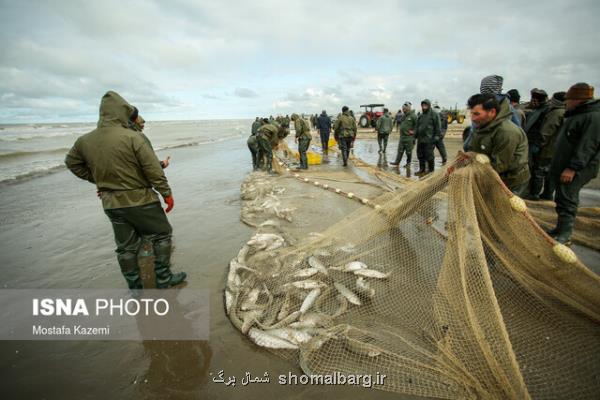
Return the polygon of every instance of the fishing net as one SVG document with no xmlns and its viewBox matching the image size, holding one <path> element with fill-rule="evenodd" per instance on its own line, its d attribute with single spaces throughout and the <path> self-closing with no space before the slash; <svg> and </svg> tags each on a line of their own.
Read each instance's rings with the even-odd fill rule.
<svg viewBox="0 0 600 400">
<path fill-rule="evenodd" d="M 387 375 L 383 383 L 373 387 L 383 390 L 437 398 L 577 398 L 588 399 L 600 394 L 600 280 L 565 247 L 551 240 L 531 217 L 524 202 L 506 188 L 483 156 L 470 153 L 459 156 L 449 167 L 413 184 L 383 174 L 372 178 L 381 181 L 378 189 L 355 172 L 334 169 L 298 174 L 276 163 L 281 176 L 274 178 L 258 173 L 251 174 L 242 187 L 244 202 L 242 217 L 258 231 L 230 263 L 225 290 L 225 308 L 233 324 L 254 343 L 296 363 L 306 375 Z"/>
</svg>

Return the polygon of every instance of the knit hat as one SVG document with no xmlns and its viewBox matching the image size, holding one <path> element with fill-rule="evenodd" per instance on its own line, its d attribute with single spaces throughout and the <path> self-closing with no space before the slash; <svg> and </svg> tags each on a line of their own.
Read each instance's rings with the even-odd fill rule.
<svg viewBox="0 0 600 400">
<path fill-rule="evenodd" d="M 413 104 L 409 101 L 406 102 L 402 105 L 406 107 L 411 107 L 412 105 Z"/>
<path fill-rule="evenodd" d="M 563 91 L 554 93 L 550 101 L 551 106 L 556 107 L 560 107 L 564 106 L 564 102 L 566 94 L 566 92 Z"/>
<path fill-rule="evenodd" d="M 512 89 L 506 92 L 506 93 L 508 96 L 510 100 L 510 101 L 518 103 L 519 102 L 521 97 L 520 94 L 517 89 Z"/>
<path fill-rule="evenodd" d="M 492 75 L 484 77 L 481 81 L 480 88 L 480 94 L 500 94 L 502 90 L 503 77 L 496 75 Z"/>
<path fill-rule="evenodd" d="M 577 83 L 570 87 L 566 94 L 566 100 L 588 100 L 593 99 L 594 91 L 594 87 L 585 83 Z"/>
</svg>

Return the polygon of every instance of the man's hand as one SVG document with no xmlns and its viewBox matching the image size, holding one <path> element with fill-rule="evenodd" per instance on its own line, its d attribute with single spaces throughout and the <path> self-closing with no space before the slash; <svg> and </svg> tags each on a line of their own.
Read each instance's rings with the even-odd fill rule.
<svg viewBox="0 0 600 400">
<path fill-rule="evenodd" d="M 165 204 L 166 202 L 167 207 L 165 210 L 166 213 L 169 213 L 174 207 L 174 201 L 173 196 L 169 196 L 164 198 Z"/>
<path fill-rule="evenodd" d="M 169 166 L 169 162 L 171 157 L 169 156 L 168 155 L 166 159 L 162 161 L 163 167 L 163 169 L 167 168 Z"/>
<path fill-rule="evenodd" d="M 566 184 L 571 183 L 574 178 L 576 171 L 573 170 L 569 168 L 565 168 L 567 169 L 564 169 L 560 177 L 560 179 L 561 183 L 565 183 Z"/>
</svg>

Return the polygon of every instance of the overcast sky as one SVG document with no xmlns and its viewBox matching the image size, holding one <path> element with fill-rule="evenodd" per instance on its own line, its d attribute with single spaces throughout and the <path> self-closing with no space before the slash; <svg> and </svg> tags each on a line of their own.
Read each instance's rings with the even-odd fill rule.
<svg viewBox="0 0 600 400">
<path fill-rule="evenodd" d="M 139 108 L 146 120 L 162 120 L 249 117 L 296 112 L 337 112 L 345 104 L 356 110 L 362 103 L 381 102 L 395 110 L 407 99 L 415 104 L 428 97 L 443 106 L 465 105 L 468 96 L 479 91 L 480 78 L 493 73 L 504 76 L 504 91 L 516 87 L 527 101 L 530 88 L 541 87 L 550 93 L 566 89 L 575 82 L 585 81 L 600 89 L 600 29 L 600 1 L 578 1 L 380 1 L 226 1 L 222 0 L 116 1 L 0 1 L 0 122 L 97 121 L 99 99 L 108 89 L 117 91 Z"/>
</svg>

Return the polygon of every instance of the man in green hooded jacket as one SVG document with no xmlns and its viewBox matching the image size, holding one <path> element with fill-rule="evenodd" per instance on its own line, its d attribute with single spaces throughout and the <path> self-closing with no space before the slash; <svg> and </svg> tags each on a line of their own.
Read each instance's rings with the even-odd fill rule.
<svg viewBox="0 0 600 400">
<path fill-rule="evenodd" d="M 100 117 L 96 129 L 78 138 L 66 157 L 65 162 L 73 174 L 96 185 L 105 212 L 112 224 L 117 250 L 117 258 L 123 275 L 130 289 L 142 289 L 142 284 L 137 258 L 143 235 L 152 242 L 155 261 L 156 288 L 165 288 L 179 284 L 185 280 L 186 274 L 182 272 L 173 274 L 170 269 L 171 243 L 172 229 L 162 208 L 157 192 L 162 196 L 168 206 L 166 212 L 170 212 L 174 205 L 172 193 L 160 164 L 148 140 L 130 128 L 135 109 L 115 92 L 109 91 L 103 96 L 100 107 Z"/>
<path fill-rule="evenodd" d="M 273 174 L 272 166 L 273 152 L 273 148 L 277 146 L 279 140 L 285 136 L 286 129 L 275 122 L 269 122 L 265 119 L 263 125 L 258 129 L 256 137 L 261 150 L 264 157 L 267 171 L 271 174 Z"/>
<path fill-rule="evenodd" d="M 526 191 L 529 179 L 528 156 L 528 145 L 526 136 L 522 129 L 511 121 L 512 113 L 507 101 L 499 102 L 494 94 L 477 94 L 469 97 L 468 104 L 474 129 L 472 139 L 468 150 L 484 154 L 490 158 L 491 165 L 500 176 L 502 180 L 509 189 L 518 196 L 522 196 Z"/>
<path fill-rule="evenodd" d="M 310 132 L 310 128 L 307 122 L 297 114 L 295 113 L 291 115 L 291 120 L 294 121 L 295 132 L 295 140 L 298 144 L 298 150 L 300 158 L 300 169 L 308 169 L 307 151 L 309 147 L 312 136 Z"/>
<path fill-rule="evenodd" d="M 579 193 L 583 186 L 598 175 L 600 164 L 600 100 L 593 98 L 594 88 L 586 83 L 578 83 L 569 88 L 565 99 L 566 110 L 563 123 L 557 138 L 556 149 L 549 173 L 549 178 L 554 180 L 556 187 L 555 201 L 558 218 L 556 228 L 549 232 L 559 243 L 570 244 L 571 235 L 579 203 Z"/>
</svg>

